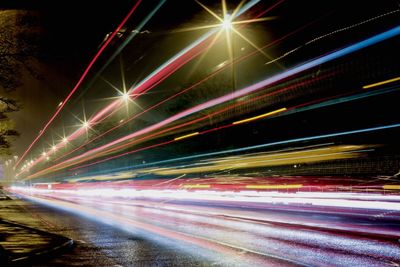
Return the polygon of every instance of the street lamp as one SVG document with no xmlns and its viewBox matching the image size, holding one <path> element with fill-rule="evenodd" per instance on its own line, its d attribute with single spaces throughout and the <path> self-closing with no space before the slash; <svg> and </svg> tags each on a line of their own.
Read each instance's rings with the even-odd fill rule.
<svg viewBox="0 0 400 267">
<path fill-rule="evenodd" d="M 85 121 L 84 121 L 82 125 L 83 128 L 87 129 L 89 126 L 89 122 Z"/>
<path fill-rule="evenodd" d="M 130 98 L 130 97 L 129 93 L 125 92 L 121 95 L 121 96 L 124 101 L 128 101 Z"/>
<path fill-rule="evenodd" d="M 221 25 L 223 29 L 228 30 L 232 29 L 232 22 L 231 18 L 229 14 L 226 14 L 223 21 Z"/>
</svg>

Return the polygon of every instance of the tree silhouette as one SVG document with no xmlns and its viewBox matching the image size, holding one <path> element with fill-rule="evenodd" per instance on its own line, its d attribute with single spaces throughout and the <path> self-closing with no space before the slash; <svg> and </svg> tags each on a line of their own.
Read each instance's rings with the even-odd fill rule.
<svg viewBox="0 0 400 267">
<path fill-rule="evenodd" d="M 13 99 L 9 96 L 12 91 L 16 90 L 23 85 L 23 75 L 27 73 L 35 79 L 39 79 L 40 75 L 35 66 L 35 60 L 39 51 L 39 43 L 41 30 L 40 23 L 40 17 L 37 12 L 26 10 L 19 10 L 12 9 L 8 10 L 0 10 L 0 156 L 11 154 L 11 141 L 20 134 L 15 130 L 13 121 L 8 117 L 8 113 L 17 111 L 21 108 L 17 101 Z"/>
<path fill-rule="evenodd" d="M 18 132 L 14 129 L 14 125 L 13 121 L 8 118 L 7 113 L 18 111 L 20 107 L 16 101 L 14 100 L 3 97 L 0 97 L 0 155 L 11 155 L 10 147 L 10 143 L 12 139 L 18 136 Z"/>
</svg>

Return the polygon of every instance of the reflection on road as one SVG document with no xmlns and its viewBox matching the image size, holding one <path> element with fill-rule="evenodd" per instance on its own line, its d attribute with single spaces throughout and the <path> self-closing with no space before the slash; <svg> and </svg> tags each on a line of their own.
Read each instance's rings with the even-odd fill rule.
<svg viewBox="0 0 400 267">
<path fill-rule="evenodd" d="M 392 266 L 400 261 L 400 245 L 398 241 L 400 237 L 400 197 L 395 195 L 370 194 L 343 192 L 339 193 L 319 192 L 294 192 L 290 193 L 274 191 L 264 192 L 250 191 L 242 192 L 218 191 L 154 190 L 139 190 L 134 193 L 116 189 L 86 190 L 57 190 L 13 188 L 14 192 L 21 194 L 30 199 L 46 204 L 69 210 L 94 219 L 128 230 L 135 231 L 139 230 L 151 235 L 163 238 L 172 244 L 179 244 L 190 253 L 201 253 L 202 249 L 218 253 L 221 265 L 231 265 L 233 260 L 236 265 L 281 265 L 346 266 Z"/>
</svg>

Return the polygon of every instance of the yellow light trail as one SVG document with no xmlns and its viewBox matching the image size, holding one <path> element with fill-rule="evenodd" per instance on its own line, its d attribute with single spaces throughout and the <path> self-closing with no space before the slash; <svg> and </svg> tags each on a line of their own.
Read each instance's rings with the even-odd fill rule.
<svg viewBox="0 0 400 267">
<path fill-rule="evenodd" d="M 389 83 L 396 82 L 396 81 L 400 81 L 400 77 L 398 77 L 390 79 L 375 83 L 363 86 L 363 87 L 361 88 L 366 89 L 370 88 L 375 87 Z"/>
<path fill-rule="evenodd" d="M 384 184 L 383 189 L 394 190 L 400 190 L 400 185 L 385 185 Z"/>
<path fill-rule="evenodd" d="M 199 134 L 199 132 L 195 132 L 193 133 L 192 133 L 182 136 L 175 138 L 174 139 L 175 141 L 191 137 Z"/>
<path fill-rule="evenodd" d="M 355 146 L 350 145 L 346 146 L 331 146 L 322 148 L 301 150 L 293 152 L 289 152 L 253 154 L 245 155 L 237 157 L 232 157 L 216 159 L 206 162 L 206 165 L 200 165 L 178 166 L 154 169 L 150 170 L 137 170 L 137 172 L 141 173 L 163 175 L 175 175 L 199 173 L 212 172 L 219 171 L 227 169 L 234 170 L 279 166 L 298 164 L 314 163 L 333 160 L 353 158 L 361 156 L 360 152 L 356 150 L 363 150 L 370 146 L 364 145 Z"/>
<path fill-rule="evenodd" d="M 245 119 L 238 121 L 233 122 L 232 124 L 239 124 L 244 123 L 255 120 L 263 118 L 279 113 L 287 110 L 286 108 L 282 108 L 277 110 L 276 110 L 263 114 L 253 117 Z"/>
</svg>

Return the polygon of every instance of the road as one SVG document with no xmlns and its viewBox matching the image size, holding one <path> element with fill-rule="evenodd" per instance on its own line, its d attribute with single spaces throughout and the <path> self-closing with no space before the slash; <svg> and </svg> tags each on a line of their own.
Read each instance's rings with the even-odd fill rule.
<svg viewBox="0 0 400 267">
<path fill-rule="evenodd" d="M 153 240 L 144 238 L 143 235 L 125 231 L 115 227 L 93 220 L 89 220 L 82 216 L 69 212 L 43 205 L 34 202 L 22 200 L 15 200 L 7 205 L 17 205 L 22 208 L 23 213 L 16 214 L 3 212 L 4 216 L 11 220 L 58 234 L 74 239 L 75 245 L 72 250 L 68 250 L 63 254 L 53 257 L 46 261 L 41 261 L 34 266 L 135 266 L 211 266 L 213 262 L 195 255 L 186 254 Z M 15 211 L 15 209 L 10 209 L 10 211 Z"/>
<path fill-rule="evenodd" d="M 286 205 L 286 210 L 273 209 L 269 206 L 251 207 L 245 203 L 233 207 L 222 202 L 170 201 L 144 198 L 138 199 L 88 197 L 57 194 L 59 195 L 24 195 L 28 200 L 49 206 L 45 207 L 35 204 L 35 213 L 41 213 L 44 218 L 61 229 L 64 235 L 74 238 L 78 241 L 78 246 L 74 251 L 52 262 L 52 266 L 63 266 L 68 258 L 68 265 L 74 262 L 86 261 L 87 265 L 158 266 L 312 266 L 400 266 L 400 228 L 398 211 L 382 210 L 364 212 L 358 209 L 345 210 L 337 207 L 320 210 L 305 209 L 304 207 Z"/>
</svg>

